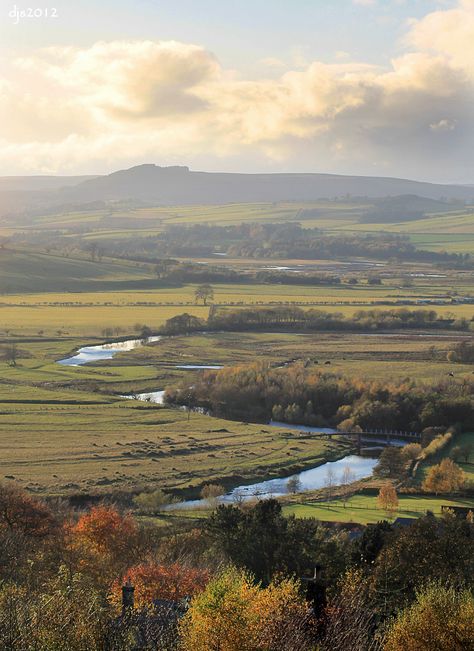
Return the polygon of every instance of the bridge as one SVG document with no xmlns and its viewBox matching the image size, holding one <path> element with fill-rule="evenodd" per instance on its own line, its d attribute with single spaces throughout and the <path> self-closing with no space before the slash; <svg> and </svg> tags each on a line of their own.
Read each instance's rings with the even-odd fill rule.
<svg viewBox="0 0 474 651">
<path fill-rule="evenodd" d="M 363 439 L 374 439 L 374 442 L 380 442 L 386 445 L 390 445 L 392 441 L 399 440 L 410 442 L 421 443 L 421 433 L 408 431 L 391 430 L 383 429 L 370 429 L 372 430 L 354 431 L 337 431 L 332 433 L 322 432 L 321 433 L 313 432 L 313 436 L 317 436 L 330 439 L 334 436 L 353 437 L 357 442 L 357 448 L 360 453 L 362 446 Z"/>
</svg>

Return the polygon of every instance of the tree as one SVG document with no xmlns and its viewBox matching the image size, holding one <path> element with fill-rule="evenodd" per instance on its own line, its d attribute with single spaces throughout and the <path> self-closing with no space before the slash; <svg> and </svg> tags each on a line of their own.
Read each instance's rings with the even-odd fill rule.
<svg viewBox="0 0 474 651">
<path fill-rule="evenodd" d="M 341 475 L 340 482 L 343 489 L 342 494 L 343 503 L 345 509 L 350 493 L 350 485 L 356 481 L 355 473 L 351 470 L 350 466 L 345 466 Z"/>
<path fill-rule="evenodd" d="M 91 508 L 89 513 L 82 515 L 76 523 L 68 527 L 69 549 L 76 556 L 81 571 L 89 573 L 100 583 L 111 584 L 114 578 L 123 572 L 136 561 L 139 550 L 139 530 L 135 520 L 130 514 L 121 514 L 115 507 L 102 505 Z"/>
<path fill-rule="evenodd" d="M 354 545 L 352 553 L 352 561 L 358 565 L 365 565 L 370 566 L 376 561 L 386 542 L 393 529 L 391 524 L 384 520 L 373 524 L 368 524 L 365 528 L 361 537 L 357 539 Z"/>
<path fill-rule="evenodd" d="M 81 575 L 75 575 L 71 578 L 61 567 L 57 575 L 49 579 L 40 593 L 32 591 L 25 586 L 19 586 L 12 584 L 3 584 L 0 588 L 0 648 L 10 651 L 51 650 L 86 651 L 101 651 L 108 646 L 105 639 L 107 630 L 110 626 L 111 612 L 105 601 L 95 588 L 85 581 Z"/>
<path fill-rule="evenodd" d="M 378 464 L 374 467 L 374 475 L 383 478 L 399 478 L 404 474 L 405 464 L 401 450 L 399 448 L 392 446 L 386 446 L 383 450 L 380 456 Z"/>
<path fill-rule="evenodd" d="M 463 458 L 466 463 L 469 461 L 469 458 L 473 449 L 473 445 L 469 443 L 462 446 L 461 447 L 460 455 Z"/>
<path fill-rule="evenodd" d="M 202 499 L 207 501 L 212 506 L 216 505 L 218 501 L 218 498 L 225 494 L 225 489 L 223 485 L 217 484 L 206 484 L 201 490 L 200 494 Z"/>
<path fill-rule="evenodd" d="M 203 300 L 203 304 L 206 305 L 208 300 L 213 300 L 214 296 L 214 290 L 210 284 L 202 284 L 197 287 L 195 291 L 195 297 L 196 301 Z"/>
<path fill-rule="evenodd" d="M 153 332 L 152 332 L 151 328 L 146 325 L 143 325 L 140 332 L 140 338 L 145 340 L 152 336 Z"/>
<path fill-rule="evenodd" d="M 407 461 L 414 461 L 418 459 L 422 453 L 423 449 L 419 443 L 410 443 L 402 447 L 401 451 L 403 458 Z"/>
<path fill-rule="evenodd" d="M 189 609 L 182 621 L 180 629 L 183 651 L 251 651 L 255 648 L 252 640 L 257 620 L 257 615 L 251 607 L 256 600 L 257 587 L 253 583 L 249 574 L 233 569 L 229 569 L 209 583 L 206 590 L 193 600 Z"/>
<path fill-rule="evenodd" d="M 330 555 L 325 552 L 327 542 L 325 538 L 317 539 L 318 523 L 311 520 L 299 520 L 293 517 L 285 518 L 282 514 L 282 507 L 276 499 L 260 500 L 253 508 L 243 510 L 233 506 L 219 505 L 206 523 L 207 532 L 216 546 L 235 566 L 248 569 L 260 581 L 268 585 L 276 572 L 300 575 L 314 565 L 314 559 L 321 555 L 338 558 L 338 551 L 332 546 Z"/>
<path fill-rule="evenodd" d="M 155 265 L 154 269 L 156 276 L 160 279 L 167 275 L 171 268 L 177 265 L 177 261 L 172 259 L 161 259 Z"/>
<path fill-rule="evenodd" d="M 473 648 L 474 599 L 472 592 L 435 583 L 417 594 L 415 603 L 400 613 L 389 629 L 385 641 L 384 651 L 440 651 L 467 650 Z"/>
<path fill-rule="evenodd" d="M 351 568 L 345 575 L 340 578 L 326 608 L 325 617 L 321 638 L 317 647 L 318 651 L 382 651 L 374 635 L 378 614 L 369 593 L 368 584 L 361 569 Z"/>
<path fill-rule="evenodd" d="M 12 344 L 4 348 L 2 357 L 6 360 L 10 367 L 16 367 L 17 363 L 18 355 L 18 349 L 16 344 Z"/>
<path fill-rule="evenodd" d="M 378 275 L 374 274 L 370 274 L 368 278 L 368 284 L 371 285 L 382 285 L 382 278 Z"/>
<path fill-rule="evenodd" d="M 115 605 L 119 606 L 121 602 L 121 589 L 124 582 L 128 580 L 135 587 L 134 595 L 135 607 L 151 606 L 155 600 L 160 599 L 178 601 L 186 597 L 191 597 L 205 589 L 210 577 L 209 571 L 202 569 L 197 569 L 188 567 L 179 563 L 173 563 L 169 565 L 165 565 L 153 562 L 149 562 L 133 566 L 127 569 L 124 576 L 114 582 L 111 593 L 111 600 Z"/>
<path fill-rule="evenodd" d="M 431 515 L 415 519 L 410 526 L 395 528 L 392 533 L 386 540 L 372 567 L 372 583 L 374 596 L 382 597 L 387 612 L 393 612 L 415 597 L 417 592 L 430 581 L 439 580 L 445 584 L 453 580 L 458 585 L 471 583 L 474 569 L 474 539 L 471 526 L 467 521 L 448 514 L 440 521 Z"/>
<path fill-rule="evenodd" d="M 170 497 L 161 489 L 157 489 L 153 491 L 141 493 L 134 498 L 134 502 L 141 511 L 146 513 L 155 514 L 159 512 L 164 506 L 170 503 Z"/>
<path fill-rule="evenodd" d="M 185 334 L 204 329 L 206 324 L 204 320 L 185 312 L 184 314 L 178 315 L 167 320 L 161 330 L 165 334 L 173 335 L 174 334 Z"/>
<path fill-rule="evenodd" d="M 440 463 L 429 468 L 428 472 L 422 486 L 424 491 L 431 492 L 436 493 L 434 494 L 455 492 L 459 490 L 464 486 L 465 480 L 465 475 L 462 469 L 449 458 L 445 458 Z"/>
<path fill-rule="evenodd" d="M 333 494 L 333 490 L 336 484 L 336 476 L 334 471 L 331 465 L 328 465 L 325 476 L 324 481 L 324 487 L 325 485 L 328 500 L 331 500 Z"/>
<path fill-rule="evenodd" d="M 287 492 L 295 494 L 301 491 L 302 486 L 301 481 L 299 477 L 295 475 L 295 476 L 291 477 L 286 483 Z"/>
<path fill-rule="evenodd" d="M 14 532 L 19 532 L 26 536 L 36 538 L 42 538 L 52 533 L 57 527 L 56 521 L 50 509 L 41 501 L 29 495 L 24 491 L 13 485 L 0 484 L 0 531 L 2 528 Z"/>
<path fill-rule="evenodd" d="M 397 493 L 395 487 L 390 483 L 382 485 L 379 491 L 377 499 L 378 506 L 387 512 L 391 517 L 395 513 L 398 508 L 399 503 Z"/>
<path fill-rule="evenodd" d="M 451 457 L 453 461 L 458 462 L 462 455 L 462 450 L 461 446 L 457 445 L 452 448 L 452 449 L 450 453 L 450 457 Z"/>
<path fill-rule="evenodd" d="M 247 572 L 231 568 L 226 570 L 211 581 L 203 592 L 194 598 L 188 611 L 182 621 L 180 628 L 183 651 L 282 651 L 305 651 L 313 647 L 310 625 L 310 618 L 307 605 L 299 590 L 298 584 L 292 579 L 275 581 L 265 588 L 255 584 L 253 577 Z"/>
</svg>

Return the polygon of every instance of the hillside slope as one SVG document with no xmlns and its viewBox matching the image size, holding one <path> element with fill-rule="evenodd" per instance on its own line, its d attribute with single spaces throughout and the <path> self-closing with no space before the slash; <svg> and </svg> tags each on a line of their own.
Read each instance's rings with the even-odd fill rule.
<svg viewBox="0 0 474 651">
<path fill-rule="evenodd" d="M 356 196 L 378 197 L 409 194 L 435 199 L 443 197 L 469 200 L 473 198 L 474 189 L 462 186 L 440 185 L 394 178 L 346 176 L 326 174 L 244 174 L 195 172 L 186 167 L 162 167 L 151 164 L 145 164 L 86 181 L 74 187 L 62 189 L 59 193 L 65 200 L 88 201 L 134 198 L 173 205 L 186 204 L 298 200 L 305 201 L 349 195 Z"/>
</svg>

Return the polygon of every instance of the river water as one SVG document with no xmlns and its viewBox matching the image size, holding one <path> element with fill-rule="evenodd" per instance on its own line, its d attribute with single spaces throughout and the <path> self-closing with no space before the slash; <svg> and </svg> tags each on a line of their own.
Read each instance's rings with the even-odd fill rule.
<svg viewBox="0 0 474 651">
<path fill-rule="evenodd" d="M 333 486 L 342 483 L 342 475 L 345 468 L 349 468 L 353 476 L 352 481 L 357 480 L 371 476 L 374 468 L 377 463 L 377 459 L 355 455 L 349 455 L 339 460 L 325 463 L 301 472 L 295 475 L 289 475 L 252 484 L 238 486 L 225 495 L 218 499 L 218 503 L 229 504 L 256 498 L 261 499 L 281 496 L 288 493 L 288 480 L 295 478 L 299 480 L 298 493 L 322 488 L 327 485 L 329 477 Z M 209 502 L 205 500 L 189 500 L 172 505 L 168 508 L 176 509 L 191 509 L 209 506 Z"/>
<path fill-rule="evenodd" d="M 58 361 L 59 364 L 70 366 L 78 366 L 86 364 L 90 362 L 95 362 L 113 358 L 117 353 L 131 350 L 156 341 L 160 340 L 161 336 L 151 336 L 143 339 L 131 339 L 123 341 L 106 343 L 98 345 L 88 346 L 79 349 L 75 355 Z"/>
</svg>

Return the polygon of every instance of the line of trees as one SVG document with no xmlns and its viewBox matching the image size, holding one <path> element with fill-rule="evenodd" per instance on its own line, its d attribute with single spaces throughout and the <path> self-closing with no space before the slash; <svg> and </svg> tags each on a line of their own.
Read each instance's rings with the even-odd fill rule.
<svg viewBox="0 0 474 651">
<path fill-rule="evenodd" d="M 100 237 L 100 245 L 84 237 L 81 231 L 86 232 L 85 227 L 75 228 L 69 234 L 59 231 L 15 233 L 8 242 L 13 246 L 38 245 L 57 251 L 78 252 L 89 256 L 91 260 L 100 260 L 103 256 L 158 263 L 160 259 L 179 257 L 210 257 L 217 253 L 235 257 L 266 259 L 297 259 L 306 260 L 362 257 L 375 260 L 391 260 L 430 263 L 453 268 L 472 268 L 473 260 L 470 254 L 458 254 L 418 249 L 406 235 L 383 233 L 342 233 L 329 235 L 316 228 L 303 228 L 299 222 L 283 223 L 244 223 L 222 226 L 210 224 L 168 225 L 160 235 L 137 235 Z"/>
<path fill-rule="evenodd" d="M 461 429 L 471 428 L 474 417 L 474 381 L 467 379 L 459 383 L 443 381 L 433 385 L 418 384 L 412 381 L 382 383 L 347 377 L 307 367 L 298 363 L 284 368 L 273 368 L 264 364 L 228 367 L 215 371 L 204 372 L 189 386 L 168 389 L 164 400 L 169 404 L 185 405 L 202 408 L 217 416 L 231 419 L 266 422 L 272 419 L 297 424 L 338 427 L 346 431 L 354 428 L 420 431 L 429 427 L 448 427 L 456 425 Z"/>
<path fill-rule="evenodd" d="M 160 330 L 164 334 L 179 334 L 181 325 L 183 334 L 202 329 L 220 331 L 238 331 L 284 329 L 310 331 L 355 331 L 374 332 L 388 330 L 421 329 L 444 329 L 458 331 L 469 331 L 472 322 L 464 318 L 456 319 L 443 318 L 434 311 L 425 309 L 411 310 L 405 308 L 384 310 L 378 309 L 362 310 L 356 311 L 351 317 L 341 313 L 290 306 L 277 306 L 269 308 L 212 308 L 207 321 L 200 319 L 189 319 L 190 315 L 178 315 L 167 320 Z M 209 299 L 213 294 L 212 286 L 202 285 L 197 290 L 196 299 Z"/>
</svg>

